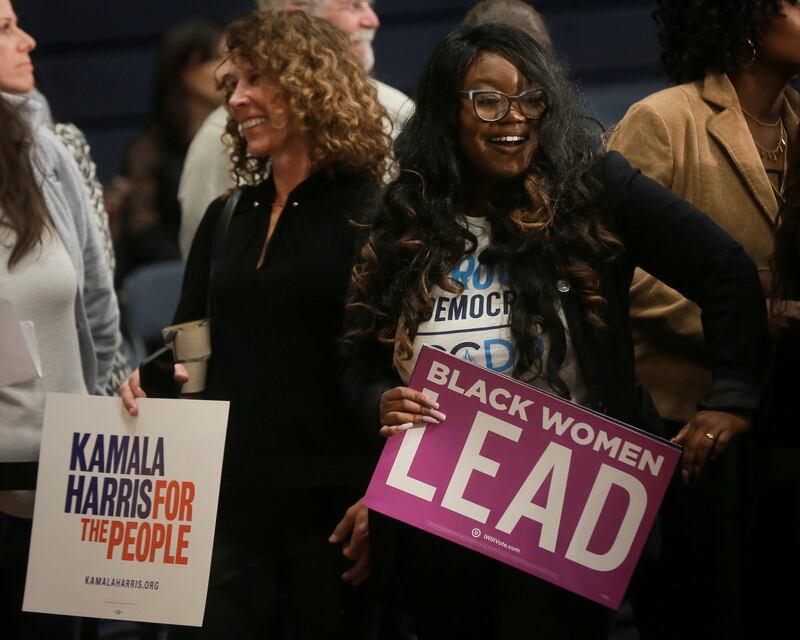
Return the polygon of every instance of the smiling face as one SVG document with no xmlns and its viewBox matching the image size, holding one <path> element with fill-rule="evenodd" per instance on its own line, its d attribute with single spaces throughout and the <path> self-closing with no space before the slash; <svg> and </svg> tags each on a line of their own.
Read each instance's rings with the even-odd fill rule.
<svg viewBox="0 0 800 640">
<path fill-rule="evenodd" d="M 0 90 L 12 93 L 26 93 L 34 88 L 34 78 L 33 67 L 29 54 L 36 46 L 35 40 L 17 25 L 17 18 L 9 0 L 0 0 Z"/>
<path fill-rule="evenodd" d="M 292 139 L 300 135 L 291 119 L 287 102 L 278 84 L 245 67 L 229 61 L 226 65 L 223 83 L 229 96 L 228 103 L 230 114 L 238 122 L 248 146 L 248 153 L 254 157 L 272 157 L 286 150 L 290 146 Z"/>
<path fill-rule="evenodd" d="M 458 121 L 460 147 L 465 159 L 477 176 L 490 183 L 514 178 L 523 174 L 528 168 L 538 145 L 538 133 L 541 120 L 529 119 L 522 114 L 515 100 L 504 117 L 495 122 L 485 122 L 478 118 L 471 100 L 464 94 L 459 94 L 460 106 Z M 513 64 L 501 56 L 493 53 L 481 53 L 469 68 L 464 79 L 462 90 L 495 90 L 510 95 L 517 95 L 529 89 L 537 88 L 535 84 L 525 78 Z"/>
</svg>

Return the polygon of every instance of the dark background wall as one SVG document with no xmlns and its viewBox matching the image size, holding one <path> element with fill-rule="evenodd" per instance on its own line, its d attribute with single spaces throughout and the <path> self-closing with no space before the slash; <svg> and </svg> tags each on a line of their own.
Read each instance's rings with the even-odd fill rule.
<svg viewBox="0 0 800 640">
<path fill-rule="evenodd" d="M 225 22 L 251 11 L 254 0 L 14 0 L 21 25 L 38 40 L 38 49 L 33 53 L 39 87 L 50 100 L 56 120 L 76 122 L 88 135 L 102 180 L 107 182 L 116 172 L 124 145 L 145 122 L 150 108 L 151 74 L 155 48 L 162 35 L 171 27 L 188 17 L 208 17 Z M 589 109 L 607 125 L 617 121 L 630 103 L 665 85 L 657 76 L 658 51 L 652 14 L 656 0 L 539 0 L 533 3 L 545 16 L 556 47 L 567 59 L 574 76 L 585 92 Z M 378 0 L 376 10 L 382 23 L 375 42 L 377 77 L 413 96 L 414 85 L 425 59 L 438 38 L 459 22 L 476 0 Z"/>
</svg>

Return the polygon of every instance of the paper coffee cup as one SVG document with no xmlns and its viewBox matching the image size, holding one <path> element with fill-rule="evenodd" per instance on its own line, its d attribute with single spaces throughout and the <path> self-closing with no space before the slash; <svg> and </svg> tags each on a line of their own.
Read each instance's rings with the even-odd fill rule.
<svg viewBox="0 0 800 640">
<path fill-rule="evenodd" d="M 162 336 L 164 340 L 172 349 L 176 363 L 182 364 L 186 369 L 190 379 L 182 386 L 181 394 L 191 394 L 203 391 L 205 387 L 207 366 L 207 362 L 211 355 L 210 332 L 209 319 L 202 319 L 165 327 L 162 331 Z"/>
</svg>

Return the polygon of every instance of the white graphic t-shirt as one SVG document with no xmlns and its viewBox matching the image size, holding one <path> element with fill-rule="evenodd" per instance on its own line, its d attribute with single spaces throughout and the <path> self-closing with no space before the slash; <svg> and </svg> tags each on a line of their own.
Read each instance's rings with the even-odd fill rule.
<svg viewBox="0 0 800 640">
<path fill-rule="evenodd" d="M 432 288 L 433 310 L 429 319 L 419 324 L 416 336 L 412 344 L 413 352 L 411 360 L 401 362 L 399 373 L 403 382 L 407 384 L 422 346 L 428 345 L 493 371 L 511 376 L 516 360 L 516 347 L 511 331 L 511 305 L 513 294 L 509 287 L 506 265 L 484 265 L 479 262 L 480 253 L 491 243 L 491 230 L 485 218 L 465 217 L 470 230 L 477 237 L 477 245 L 472 253 L 465 256 L 450 274 L 451 279 L 462 284 L 464 290 L 459 294 L 451 293 L 437 286 Z M 560 373 L 571 394 L 571 400 L 580 403 L 586 396 L 585 388 L 574 357 L 571 341 L 567 331 L 567 354 Z M 536 344 L 542 354 L 542 363 L 546 365 L 549 341 L 545 333 L 537 337 Z M 548 391 L 553 391 L 544 379 L 527 380 L 523 381 Z M 557 310 L 566 331 L 566 320 L 560 305 Z"/>
</svg>

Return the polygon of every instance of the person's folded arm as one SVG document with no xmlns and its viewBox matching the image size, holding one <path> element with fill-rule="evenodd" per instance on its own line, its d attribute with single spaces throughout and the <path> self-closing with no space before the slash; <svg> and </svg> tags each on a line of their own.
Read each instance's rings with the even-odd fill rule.
<svg viewBox="0 0 800 640">
<path fill-rule="evenodd" d="M 674 439 L 684 446 L 683 469 L 686 474 L 699 473 L 708 459 L 720 455 L 734 435 L 750 428 L 752 414 L 758 406 L 761 394 L 761 381 L 765 378 L 769 347 L 766 308 L 755 265 L 740 245 L 706 215 L 659 184 L 632 168 L 620 154 L 610 152 L 604 163 L 603 176 L 611 201 L 611 227 L 625 244 L 625 254 L 622 258 L 640 267 L 700 306 L 704 335 L 711 361 L 713 383 L 695 415 Z"/>
</svg>

